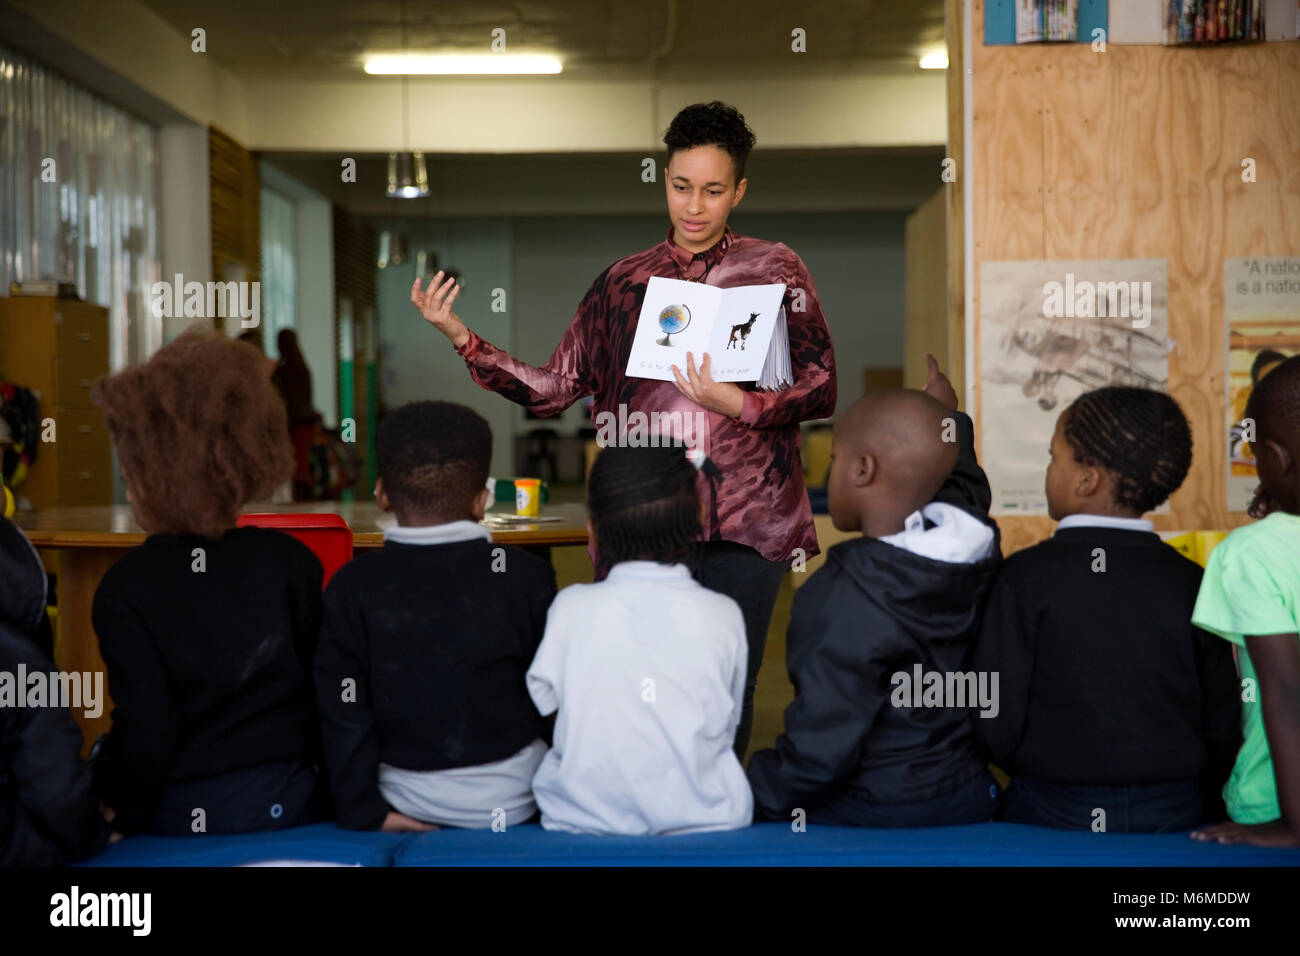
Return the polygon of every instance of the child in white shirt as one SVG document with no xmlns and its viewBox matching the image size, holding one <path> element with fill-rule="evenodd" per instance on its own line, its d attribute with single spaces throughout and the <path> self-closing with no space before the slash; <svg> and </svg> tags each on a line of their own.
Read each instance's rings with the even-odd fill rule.
<svg viewBox="0 0 1300 956">
<path fill-rule="evenodd" d="M 752 793 L 732 746 L 742 706 L 747 654 L 745 625 L 738 604 L 694 581 L 682 560 L 701 531 L 695 470 L 682 448 L 608 448 L 603 450 L 593 466 L 588 486 L 589 531 L 609 575 L 599 583 L 574 585 L 562 590 L 550 607 L 544 637 L 527 675 L 528 690 L 542 716 L 558 711 L 553 744 L 533 779 L 534 795 L 546 829 L 603 834 L 670 834 L 739 828 L 752 821 Z"/>
</svg>

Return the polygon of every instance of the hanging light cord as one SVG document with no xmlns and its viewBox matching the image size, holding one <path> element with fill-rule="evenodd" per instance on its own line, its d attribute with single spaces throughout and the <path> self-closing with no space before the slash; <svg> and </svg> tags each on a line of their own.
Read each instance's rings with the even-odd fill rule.
<svg viewBox="0 0 1300 956">
<path fill-rule="evenodd" d="M 409 153 L 409 73 L 404 72 L 402 76 L 402 108 L 403 142 L 404 151 Z M 401 41 L 403 61 L 407 53 L 407 31 L 406 0 L 401 0 Z"/>
</svg>

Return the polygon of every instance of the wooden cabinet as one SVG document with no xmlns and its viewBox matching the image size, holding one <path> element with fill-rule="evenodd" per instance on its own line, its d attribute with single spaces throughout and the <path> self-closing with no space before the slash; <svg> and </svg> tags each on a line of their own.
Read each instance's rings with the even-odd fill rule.
<svg viewBox="0 0 1300 956">
<path fill-rule="evenodd" d="M 41 418 L 55 421 L 54 442 L 42 443 L 26 480 L 18 489 L 36 508 L 79 505 L 108 505 L 112 503 L 112 462 L 110 441 L 99 409 L 91 403 L 89 395 L 93 381 L 109 372 L 108 309 L 73 300 L 38 297 L 0 297 L 0 377 L 38 392 Z"/>
</svg>

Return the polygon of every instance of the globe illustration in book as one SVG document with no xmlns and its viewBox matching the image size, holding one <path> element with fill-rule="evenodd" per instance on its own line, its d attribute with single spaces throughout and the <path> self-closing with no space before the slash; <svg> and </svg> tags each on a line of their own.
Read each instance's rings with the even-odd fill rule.
<svg viewBox="0 0 1300 956">
<path fill-rule="evenodd" d="M 690 325 L 690 309 L 685 304 L 672 304 L 663 308 L 659 314 L 658 323 L 660 330 L 665 333 L 664 338 L 656 340 L 659 345 L 671 346 L 671 335 L 682 332 Z"/>
</svg>

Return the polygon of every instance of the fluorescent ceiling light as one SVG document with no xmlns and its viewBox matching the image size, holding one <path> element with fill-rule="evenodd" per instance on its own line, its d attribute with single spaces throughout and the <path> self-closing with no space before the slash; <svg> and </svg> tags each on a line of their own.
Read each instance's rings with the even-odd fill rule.
<svg viewBox="0 0 1300 956">
<path fill-rule="evenodd" d="M 509 75 L 558 74 L 563 70 L 559 57 L 539 54 L 489 54 L 376 54 L 367 56 L 364 67 L 366 72 L 372 75 Z"/>
<path fill-rule="evenodd" d="M 946 69 L 948 66 L 948 57 L 946 49 L 939 49 L 922 55 L 919 62 L 920 68 L 925 69 Z"/>
</svg>

